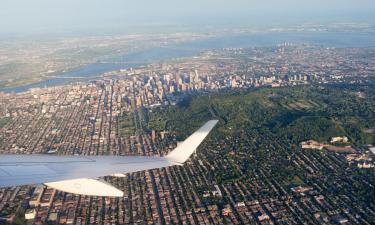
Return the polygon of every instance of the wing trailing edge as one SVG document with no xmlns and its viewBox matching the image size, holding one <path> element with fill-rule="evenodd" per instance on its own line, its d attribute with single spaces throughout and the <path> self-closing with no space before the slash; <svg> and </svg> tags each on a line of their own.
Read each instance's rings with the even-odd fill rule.
<svg viewBox="0 0 375 225">
<path fill-rule="evenodd" d="M 62 191 L 80 195 L 102 196 L 111 197 L 122 197 L 124 192 L 107 183 L 103 181 L 94 179 L 84 178 L 80 179 L 76 179 L 66 180 L 54 182 L 45 183 L 46 186 Z"/>
</svg>

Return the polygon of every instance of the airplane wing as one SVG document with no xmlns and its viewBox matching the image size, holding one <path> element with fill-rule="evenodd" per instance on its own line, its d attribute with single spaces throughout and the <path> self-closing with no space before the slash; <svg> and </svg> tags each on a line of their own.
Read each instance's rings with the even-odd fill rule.
<svg viewBox="0 0 375 225">
<path fill-rule="evenodd" d="M 122 191 L 103 181 L 97 179 L 98 177 L 109 176 L 119 176 L 128 173 L 177 165 L 181 165 L 187 160 L 213 128 L 218 121 L 216 120 L 210 120 L 190 136 L 181 144 L 166 156 L 162 157 L 142 156 L 63 156 L 41 155 L 0 155 L 0 188 L 3 187 L 43 183 L 48 186 L 59 190 L 76 194 L 119 197 L 124 195 Z"/>
</svg>

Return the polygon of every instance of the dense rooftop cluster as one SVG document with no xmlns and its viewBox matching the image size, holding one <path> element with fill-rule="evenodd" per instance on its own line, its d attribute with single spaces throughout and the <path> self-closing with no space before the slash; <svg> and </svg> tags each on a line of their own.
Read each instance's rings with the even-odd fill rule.
<svg viewBox="0 0 375 225">
<path fill-rule="evenodd" d="M 2 219 L 21 220 L 23 214 L 30 223 L 41 224 L 46 222 L 68 224 L 221 224 L 225 223 L 236 224 L 374 224 L 375 204 L 359 198 L 355 191 L 366 184 L 373 188 L 373 179 L 367 180 L 352 170 L 343 154 L 321 151 L 287 151 L 298 148 L 298 144 L 284 140 L 270 131 L 255 127 L 225 136 L 214 136 L 201 148 L 201 152 L 184 166 L 128 174 L 125 178 L 105 177 L 108 181 L 125 192 L 124 198 L 110 198 L 79 196 L 60 192 L 41 186 L 28 186 L 0 189 L 0 211 Z M 146 67 L 112 72 L 104 80 L 47 88 L 35 89 L 22 93 L 0 93 L 0 154 L 22 154 L 99 155 L 162 155 L 173 149 L 181 138 L 177 132 L 165 128 L 157 129 L 149 124 L 151 114 L 176 105 L 188 95 L 216 92 L 220 90 L 240 90 L 266 86 L 273 87 L 304 85 L 345 84 L 362 84 L 372 82 L 375 63 L 370 49 L 329 49 L 313 46 L 293 46 L 285 44 L 272 48 L 240 49 L 227 49 L 202 53 L 199 57 L 151 65 Z M 291 180 L 284 182 L 272 173 L 272 167 L 279 163 L 288 167 L 284 169 L 288 172 L 290 166 L 302 174 L 291 174 Z M 286 105 L 289 110 L 303 110 L 323 106 L 321 102 L 296 102 Z M 219 117 L 222 121 L 231 120 L 213 106 L 210 111 L 211 115 Z M 278 97 L 272 93 L 267 96 L 271 99 Z M 361 92 L 355 92 L 357 98 L 362 98 Z"/>
</svg>

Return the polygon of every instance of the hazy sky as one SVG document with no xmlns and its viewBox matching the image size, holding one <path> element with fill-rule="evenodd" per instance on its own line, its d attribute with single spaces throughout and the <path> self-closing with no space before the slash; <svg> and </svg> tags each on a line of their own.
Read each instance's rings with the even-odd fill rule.
<svg viewBox="0 0 375 225">
<path fill-rule="evenodd" d="M 135 30 L 139 28 L 161 27 L 166 25 L 176 27 L 193 27 L 198 28 L 214 26 L 257 26 L 287 24 L 295 25 L 300 23 L 315 22 L 375 22 L 375 0 L 0 0 L 0 35 L 16 33 L 42 33 L 81 32 L 88 32 L 105 31 L 112 32 L 118 30 Z"/>
</svg>

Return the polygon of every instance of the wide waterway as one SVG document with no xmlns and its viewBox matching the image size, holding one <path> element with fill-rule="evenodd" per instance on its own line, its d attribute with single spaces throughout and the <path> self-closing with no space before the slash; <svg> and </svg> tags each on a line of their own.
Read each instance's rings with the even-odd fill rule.
<svg viewBox="0 0 375 225">
<path fill-rule="evenodd" d="M 199 54 L 200 52 L 212 49 L 231 48 L 240 48 L 253 47 L 272 46 L 286 42 L 290 42 L 294 44 L 304 43 L 313 44 L 317 44 L 329 47 L 362 47 L 375 46 L 375 39 L 374 34 L 367 33 L 341 32 L 303 32 L 287 33 L 269 33 L 247 34 L 215 37 L 176 44 L 164 47 L 157 47 L 132 53 L 113 59 L 113 63 L 105 63 L 101 62 L 90 64 L 76 70 L 63 73 L 51 79 L 22 86 L 9 88 L 2 88 L 0 91 L 7 92 L 21 92 L 26 91 L 32 88 L 37 88 L 61 85 L 79 81 L 86 81 L 98 78 L 102 73 L 123 69 L 127 69 L 175 58 L 189 57 Z"/>
</svg>

